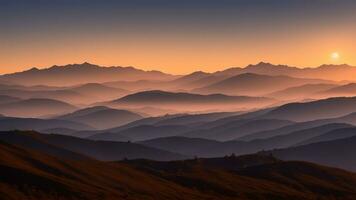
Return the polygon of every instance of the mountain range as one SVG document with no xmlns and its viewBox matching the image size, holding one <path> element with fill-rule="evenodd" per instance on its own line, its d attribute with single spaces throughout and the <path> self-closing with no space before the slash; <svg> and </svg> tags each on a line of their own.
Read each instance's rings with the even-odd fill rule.
<svg viewBox="0 0 356 200">
<path fill-rule="evenodd" d="M 42 69 L 34 68 L 26 71 L 0 75 L 0 199 L 213 199 L 356 199 L 356 164 L 354 159 L 356 143 L 356 67 L 345 65 L 324 65 L 313 68 L 300 68 L 261 62 L 244 68 L 235 67 L 215 72 L 196 71 L 186 75 L 175 75 L 154 71 L 145 71 L 130 67 L 104 67 L 88 63 L 57 66 Z"/>
<path fill-rule="evenodd" d="M 154 80 L 166 80 L 173 79 L 175 76 L 167 74 L 157 71 L 145 71 L 141 70 L 131 67 L 104 67 L 92 64 L 86 62 L 81 64 L 71 64 L 63 66 L 54 66 L 44 69 L 32 68 L 26 71 L 9 74 L 2 75 L 0 78 L 1 81 L 6 81 L 23 85 L 41 85 L 64 86 L 68 86 L 78 84 L 90 83 L 97 82 L 97 83 L 110 81 L 123 80 L 132 81 L 145 79 Z"/>
</svg>

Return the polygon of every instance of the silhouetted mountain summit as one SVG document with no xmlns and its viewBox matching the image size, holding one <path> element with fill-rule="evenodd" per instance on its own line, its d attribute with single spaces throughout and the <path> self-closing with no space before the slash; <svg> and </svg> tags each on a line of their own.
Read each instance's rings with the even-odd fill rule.
<svg viewBox="0 0 356 200">
<path fill-rule="evenodd" d="M 14 82 L 18 84 L 27 85 L 36 85 L 40 84 L 49 85 L 67 86 L 71 85 L 95 82 L 102 82 L 122 80 L 130 81 L 146 79 L 149 80 L 169 80 L 174 78 L 174 76 L 157 71 L 145 71 L 141 70 L 131 67 L 103 67 L 96 65 L 88 63 L 81 64 L 73 64 L 62 66 L 53 66 L 49 68 L 41 69 L 33 68 L 26 71 L 9 74 L 1 75 L 0 80 Z"/>
</svg>

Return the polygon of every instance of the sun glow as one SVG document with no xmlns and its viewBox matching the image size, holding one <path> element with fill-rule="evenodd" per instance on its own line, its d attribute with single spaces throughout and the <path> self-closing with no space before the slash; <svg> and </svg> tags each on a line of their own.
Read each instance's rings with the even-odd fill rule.
<svg viewBox="0 0 356 200">
<path fill-rule="evenodd" d="M 333 52 L 333 54 L 332 52 L 330 56 L 332 60 L 337 61 L 340 57 L 339 53 L 337 52 Z"/>
</svg>

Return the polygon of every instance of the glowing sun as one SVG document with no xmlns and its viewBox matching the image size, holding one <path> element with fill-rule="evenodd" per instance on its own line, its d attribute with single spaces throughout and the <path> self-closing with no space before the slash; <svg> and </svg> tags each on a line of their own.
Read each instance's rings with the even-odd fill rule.
<svg viewBox="0 0 356 200">
<path fill-rule="evenodd" d="M 333 60 L 337 60 L 341 57 L 340 56 L 338 52 L 334 52 L 330 54 L 331 59 Z"/>
</svg>

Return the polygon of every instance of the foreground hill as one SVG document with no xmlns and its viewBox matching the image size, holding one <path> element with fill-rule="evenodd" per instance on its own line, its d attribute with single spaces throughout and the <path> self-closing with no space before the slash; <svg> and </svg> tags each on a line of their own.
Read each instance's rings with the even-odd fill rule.
<svg viewBox="0 0 356 200">
<path fill-rule="evenodd" d="M 13 144 L 27 147 L 28 148 L 38 150 L 43 148 L 40 147 L 44 145 L 46 146 L 50 145 L 68 151 L 83 155 L 100 160 L 110 161 L 115 160 L 121 160 L 126 158 L 133 159 L 141 158 L 159 160 L 174 160 L 188 158 L 178 154 L 144 146 L 142 145 L 129 142 L 117 142 L 95 141 L 77 138 L 68 136 L 51 134 L 41 134 L 36 132 L 14 131 L 6 132 L 0 133 L 0 140 Z M 46 151 L 42 151 L 45 153 L 50 153 Z M 66 157 L 65 155 L 61 157 Z"/>
<path fill-rule="evenodd" d="M 271 199 L 290 199 L 294 200 L 301 199 L 354 199 L 356 195 L 356 175 L 347 171 L 301 162 L 283 162 L 270 157 L 256 155 L 240 157 L 231 157 L 211 159 L 203 159 L 169 162 L 159 162 L 143 160 L 108 163 L 91 160 L 71 161 L 61 159 L 37 152 L 0 142 L 0 191 L 3 200 L 14 199 L 128 199 L 175 199 L 179 200 L 188 199 Z"/>
<path fill-rule="evenodd" d="M 15 73 L 11 74 L 7 74 L 0 76 L 0 80 L 12 82 L 23 85 L 45 85 L 68 86 L 78 84 L 90 83 L 95 82 L 104 82 L 122 80 L 132 81 L 145 79 L 148 80 L 166 80 L 173 79 L 174 76 L 157 71 L 145 71 L 133 68 L 134 67 L 103 67 L 87 63 L 82 64 L 72 64 L 64 66 L 53 66 L 48 68 L 42 69 L 33 68 L 29 70 Z"/>
<path fill-rule="evenodd" d="M 6 116 L 19 117 L 39 117 L 48 115 L 52 115 L 70 112 L 76 109 L 76 107 L 67 103 L 61 101 L 50 99 L 39 99 L 35 98 L 37 99 L 31 99 L 21 100 L 9 103 L 4 104 L 0 104 L 0 113 L 6 115 Z"/>
<path fill-rule="evenodd" d="M 123 110 L 112 109 L 107 107 L 101 106 L 97 106 L 95 107 L 91 107 L 83 109 L 64 115 L 55 118 L 58 119 L 67 120 L 87 124 L 98 129 L 107 129 L 123 125 L 143 118 L 143 117 L 135 113 L 129 111 Z"/>
</svg>

